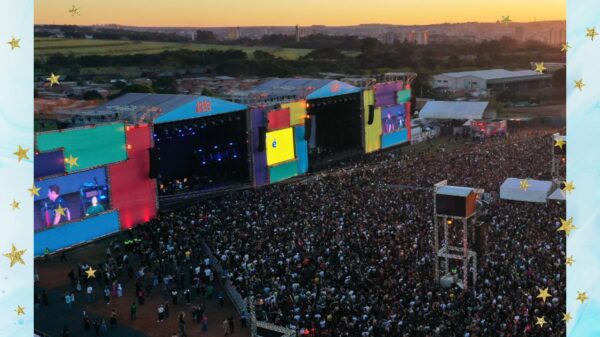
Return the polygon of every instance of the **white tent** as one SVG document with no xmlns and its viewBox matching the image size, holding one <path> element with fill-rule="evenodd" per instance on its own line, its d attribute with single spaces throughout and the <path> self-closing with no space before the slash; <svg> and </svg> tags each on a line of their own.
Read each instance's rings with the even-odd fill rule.
<svg viewBox="0 0 600 337">
<path fill-rule="evenodd" d="M 551 200 L 565 201 L 566 199 L 566 194 L 562 189 L 558 188 L 555 191 L 548 196 L 548 199 Z"/>
<path fill-rule="evenodd" d="M 419 113 L 419 118 L 434 119 L 463 119 L 467 120 L 472 119 L 494 119 L 496 116 L 496 111 L 489 107 L 489 102 L 448 101 L 428 101 L 424 106 Z"/>
<path fill-rule="evenodd" d="M 521 201 L 545 203 L 552 190 L 553 184 L 551 181 L 544 181 L 527 179 L 507 178 L 500 188 L 500 198 L 503 199 Z M 527 189 L 522 189 L 520 184 L 521 180 L 526 180 L 528 185 Z"/>
</svg>

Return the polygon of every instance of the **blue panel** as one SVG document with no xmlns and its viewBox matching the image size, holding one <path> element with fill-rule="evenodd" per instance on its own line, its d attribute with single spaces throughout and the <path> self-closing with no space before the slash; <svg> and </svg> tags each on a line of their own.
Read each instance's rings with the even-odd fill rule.
<svg viewBox="0 0 600 337">
<path fill-rule="evenodd" d="M 35 256 L 43 256 L 46 248 L 51 252 L 70 247 L 82 243 L 87 242 L 112 233 L 119 231 L 120 228 L 118 211 L 112 211 L 91 217 L 79 222 L 70 223 L 40 232 L 34 234 L 34 252 Z"/>
<path fill-rule="evenodd" d="M 343 82 L 337 81 L 332 81 L 321 88 L 316 90 L 307 96 L 308 100 L 330 97 L 343 95 L 360 92 L 362 90 L 359 88 Z"/>
<path fill-rule="evenodd" d="M 403 143 L 408 141 L 408 133 L 407 129 L 404 129 L 397 132 L 384 135 L 381 137 L 382 148 L 386 148 Z"/>
<path fill-rule="evenodd" d="M 183 105 L 173 110 L 162 115 L 154 120 L 154 124 L 160 124 L 183 120 L 191 119 L 228 113 L 247 109 L 247 106 L 214 98 L 204 96 L 200 96 L 199 98 Z"/>
<path fill-rule="evenodd" d="M 63 150 L 60 150 L 35 154 L 34 161 L 34 176 L 36 179 L 46 177 L 58 175 L 65 173 L 65 166 Z"/>
<path fill-rule="evenodd" d="M 85 183 L 95 183 L 99 185 L 107 185 L 106 172 L 105 168 L 96 168 L 98 169 L 89 170 L 40 181 L 34 184 L 39 188 L 40 188 L 39 195 L 34 197 L 34 201 L 42 200 L 47 198 L 47 190 L 50 185 L 58 185 L 60 188 L 60 194 L 79 193 L 81 186 Z"/>
<path fill-rule="evenodd" d="M 304 139 L 305 131 L 305 126 L 295 126 L 295 139 L 296 153 L 296 157 L 298 164 L 298 174 L 303 174 L 308 172 L 308 142 Z"/>
</svg>

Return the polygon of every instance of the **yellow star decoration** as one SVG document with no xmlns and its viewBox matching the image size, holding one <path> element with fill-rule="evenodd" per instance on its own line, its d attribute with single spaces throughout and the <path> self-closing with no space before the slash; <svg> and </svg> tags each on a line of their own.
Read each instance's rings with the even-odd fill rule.
<svg viewBox="0 0 600 337">
<path fill-rule="evenodd" d="M 20 306 L 19 304 L 15 310 L 16 314 L 17 312 L 17 316 L 25 315 L 25 311 L 24 310 L 25 308 Z"/>
<path fill-rule="evenodd" d="M 576 299 L 577 300 L 581 302 L 583 304 L 588 298 L 586 292 L 579 292 L 578 290 L 578 295 Z"/>
<path fill-rule="evenodd" d="M 18 202 L 15 200 L 13 200 L 13 201 L 10 205 L 12 209 L 12 210 L 19 209 L 20 209 L 20 202 Z"/>
<path fill-rule="evenodd" d="M 22 256 L 26 251 L 27 250 L 17 250 L 17 249 L 13 243 L 12 245 L 12 249 L 10 253 L 3 254 L 3 256 L 7 257 L 10 261 L 10 267 L 12 268 L 15 264 L 19 263 L 25 265 L 25 262 L 23 261 Z"/>
<path fill-rule="evenodd" d="M 53 73 L 51 73 L 50 77 L 46 79 L 46 80 L 50 82 L 50 86 L 52 87 L 55 84 L 59 85 L 60 84 L 59 79 L 60 79 L 60 75 L 56 75 Z"/>
<path fill-rule="evenodd" d="M 591 27 L 593 28 L 586 28 L 587 34 L 586 32 L 586 37 L 590 37 L 593 42 L 595 37 L 595 36 L 599 35 L 598 34 L 595 29 L 595 27 Z"/>
<path fill-rule="evenodd" d="M 63 208 L 59 203 L 59 207 L 55 209 L 56 213 L 62 215 L 60 216 L 65 216 L 65 210 L 67 209 Z"/>
<path fill-rule="evenodd" d="M 526 180 L 521 180 L 519 184 L 520 184 L 520 188 L 525 191 L 528 189 L 529 185 L 528 181 Z"/>
<path fill-rule="evenodd" d="M 20 43 L 21 39 L 16 39 L 15 40 L 14 35 L 11 40 L 6 43 L 11 46 L 11 50 L 14 50 L 16 48 L 20 48 Z"/>
<path fill-rule="evenodd" d="M 537 297 L 535 298 L 541 298 L 544 303 L 545 303 L 546 299 L 551 296 L 548 291 L 548 288 L 544 288 L 546 289 L 539 289 L 539 293 Z"/>
<path fill-rule="evenodd" d="M 565 181 L 564 184 L 564 188 L 562 189 L 564 192 L 571 193 L 575 188 L 574 183 L 572 181 L 568 182 Z"/>
<path fill-rule="evenodd" d="M 581 91 L 585 85 L 585 84 L 582 79 L 578 80 L 575 80 L 575 88 L 580 90 Z"/>
<path fill-rule="evenodd" d="M 565 263 L 567 266 L 571 266 L 575 261 L 573 257 L 574 256 L 569 256 L 568 258 L 567 256 Z"/>
<path fill-rule="evenodd" d="M 561 52 L 568 52 L 568 51 L 571 47 L 569 43 L 567 42 L 566 42 L 562 44 L 561 48 Z"/>
<path fill-rule="evenodd" d="M 547 68 L 544 66 L 544 62 L 540 62 L 542 63 L 535 63 L 536 67 L 535 71 L 539 73 L 543 73 Z"/>
<path fill-rule="evenodd" d="M 87 274 L 87 278 L 89 279 L 90 278 L 95 278 L 95 275 L 97 270 L 94 270 L 91 266 L 89 269 L 84 272 Z"/>
<path fill-rule="evenodd" d="M 566 142 L 565 143 L 564 139 L 560 138 L 558 139 L 556 139 L 555 142 L 554 146 L 559 147 L 561 149 L 562 149 Z"/>
<path fill-rule="evenodd" d="M 573 218 L 572 217 L 567 220 L 561 218 L 560 221 L 561 221 L 561 225 L 558 229 L 557 231 L 563 231 L 566 233 L 567 237 L 569 236 L 571 231 L 576 229 L 576 227 L 572 224 L 573 220 Z"/>
<path fill-rule="evenodd" d="M 80 16 L 79 10 L 80 8 L 75 6 L 74 4 L 71 9 L 70 8 L 69 13 L 73 16 L 78 15 L 76 16 Z"/>
<path fill-rule="evenodd" d="M 510 16 L 502 16 L 502 21 L 501 21 L 502 23 L 507 25 L 508 24 L 513 21 L 510 18 Z"/>
<path fill-rule="evenodd" d="M 27 152 L 30 150 L 27 148 L 23 148 L 19 145 L 18 149 L 16 152 L 12 153 L 18 157 L 18 162 L 19 162 L 24 159 L 30 160 L 29 159 Z"/>
<path fill-rule="evenodd" d="M 30 192 L 31 196 L 40 196 L 39 192 L 41 188 L 37 188 L 34 183 L 33 187 L 27 190 Z"/>
<path fill-rule="evenodd" d="M 563 314 L 563 319 L 561 319 L 567 323 L 572 319 L 572 317 L 569 312 Z"/>
<path fill-rule="evenodd" d="M 75 166 L 79 166 L 77 162 L 78 161 L 78 157 L 74 157 L 71 155 L 69 155 L 69 158 L 65 159 L 65 163 L 68 164 L 69 164 L 69 169 L 72 169 L 74 165 Z"/>
<path fill-rule="evenodd" d="M 548 323 L 546 322 L 544 317 L 543 316 L 541 317 L 536 317 L 536 321 L 535 325 L 538 325 L 543 328 L 544 325 Z"/>
</svg>

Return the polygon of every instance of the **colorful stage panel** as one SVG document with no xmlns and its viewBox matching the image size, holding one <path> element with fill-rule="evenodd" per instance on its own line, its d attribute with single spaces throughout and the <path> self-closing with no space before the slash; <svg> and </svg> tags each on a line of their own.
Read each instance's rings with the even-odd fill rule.
<svg viewBox="0 0 600 337">
<path fill-rule="evenodd" d="M 308 172 L 308 142 L 304 139 L 305 133 L 305 126 L 294 126 L 295 132 L 295 139 L 296 155 L 298 166 L 297 174 L 303 174 Z"/>
<path fill-rule="evenodd" d="M 267 158 L 267 165 L 270 166 L 290 160 L 295 159 L 294 139 L 293 128 L 288 128 L 266 133 L 266 142 L 265 142 Z"/>
<path fill-rule="evenodd" d="M 281 109 L 279 110 L 274 110 L 267 113 L 268 130 L 274 130 L 286 128 L 290 126 L 290 109 Z"/>
<path fill-rule="evenodd" d="M 58 150 L 56 151 L 47 152 L 41 153 L 36 153 L 34 159 L 34 177 L 36 179 L 64 174 L 65 170 L 64 155 L 62 150 Z"/>
<path fill-rule="evenodd" d="M 247 110 L 247 106 L 227 101 L 205 96 L 202 96 L 197 99 L 181 106 L 173 110 L 162 115 L 154 120 L 154 124 L 159 124 L 210 116 L 218 115 L 238 111 Z"/>
<path fill-rule="evenodd" d="M 306 109 L 306 101 L 304 100 L 294 102 L 281 104 L 281 109 L 290 109 L 290 125 L 294 126 L 297 125 L 304 125 L 304 120 L 307 114 Z"/>
<path fill-rule="evenodd" d="M 64 149 L 64 155 L 66 159 L 73 157 L 77 159 L 76 165 L 66 164 L 66 171 L 69 173 L 106 165 L 122 161 L 127 159 L 125 144 L 125 128 L 123 123 L 114 123 L 89 127 L 68 129 L 60 131 L 38 133 L 36 136 L 36 145 L 38 151 L 43 152 Z"/>
<path fill-rule="evenodd" d="M 297 172 L 298 166 L 296 161 L 290 161 L 283 164 L 271 167 L 269 168 L 270 183 L 274 183 L 288 179 L 297 175 L 299 173 Z"/>
<path fill-rule="evenodd" d="M 108 168 L 110 180 L 112 205 L 114 209 L 118 209 L 120 216 L 120 223 L 124 229 L 128 229 L 136 225 L 150 220 L 156 217 L 157 210 L 156 181 L 149 178 L 150 163 L 149 150 L 151 146 L 151 129 L 147 126 L 132 127 L 127 131 L 128 159 L 127 161 L 111 165 Z"/>
<path fill-rule="evenodd" d="M 365 137 L 365 152 L 370 153 L 379 150 L 381 147 L 381 133 L 382 129 L 381 108 L 373 108 L 373 119 L 372 124 L 368 124 L 370 111 L 370 106 L 374 106 L 374 92 L 371 90 L 365 90 L 363 93 L 363 108 L 364 114 L 363 118 Z"/>
<path fill-rule="evenodd" d="M 411 98 L 411 91 L 410 89 L 406 89 L 397 92 L 397 103 L 399 104 L 409 102 Z"/>
<path fill-rule="evenodd" d="M 377 84 L 374 86 L 375 94 L 375 106 L 380 107 L 396 105 L 397 100 L 396 93 L 403 88 L 403 84 L 401 80 L 396 82 L 389 82 Z"/>
<path fill-rule="evenodd" d="M 397 132 L 384 135 L 381 138 L 382 148 L 388 148 L 408 141 L 409 140 L 408 135 L 408 129 L 404 129 Z"/>
<path fill-rule="evenodd" d="M 268 184 L 268 170 L 266 158 L 266 153 L 264 148 L 259 150 L 259 144 L 261 141 L 261 135 L 260 128 L 266 128 L 265 114 L 265 110 L 261 108 L 257 108 L 250 111 L 251 117 L 251 150 L 253 162 L 253 168 L 254 184 L 257 186 Z M 266 134 L 262 134 L 263 139 Z"/>
<path fill-rule="evenodd" d="M 34 221 L 35 231 L 46 230 L 57 226 L 61 226 L 65 223 L 96 215 L 110 209 L 109 190 L 105 168 L 99 168 L 90 170 L 43 180 L 35 183 L 39 191 L 39 196 L 34 196 Z"/>
<path fill-rule="evenodd" d="M 75 245 L 91 241 L 106 235 L 114 233 L 120 230 L 118 211 L 111 211 L 78 222 L 74 222 L 63 225 L 44 231 L 35 233 L 34 238 L 34 252 L 35 256 L 40 256 L 44 255 L 46 248 L 51 253 L 61 249 L 67 248 Z"/>
</svg>

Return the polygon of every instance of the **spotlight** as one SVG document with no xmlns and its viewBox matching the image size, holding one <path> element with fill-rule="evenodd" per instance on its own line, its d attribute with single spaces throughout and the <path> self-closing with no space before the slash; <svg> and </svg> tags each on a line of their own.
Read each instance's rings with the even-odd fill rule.
<svg viewBox="0 0 600 337">
<path fill-rule="evenodd" d="M 447 224 L 450 225 L 452 225 L 453 222 L 452 219 L 448 219 L 450 220 L 447 220 Z"/>
</svg>

